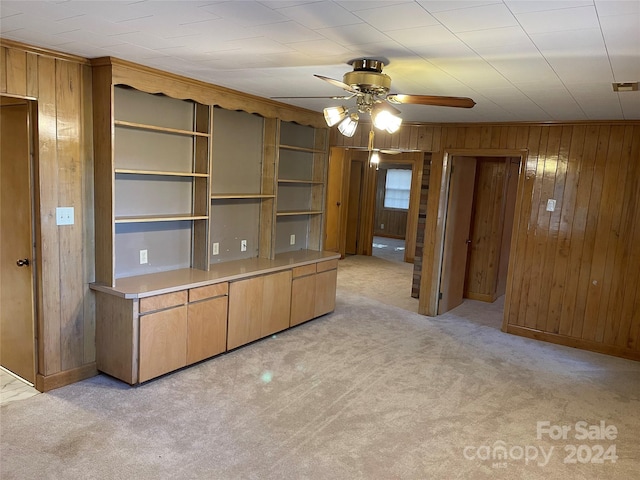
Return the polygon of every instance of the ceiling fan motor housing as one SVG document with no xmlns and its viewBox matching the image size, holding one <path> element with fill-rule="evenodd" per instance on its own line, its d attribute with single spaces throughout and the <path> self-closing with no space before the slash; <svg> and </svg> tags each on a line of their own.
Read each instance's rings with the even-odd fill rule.
<svg viewBox="0 0 640 480">
<path fill-rule="evenodd" d="M 355 60 L 352 64 L 354 70 L 345 74 L 342 79 L 344 83 L 361 92 L 376 95 L 384 95 L 388 93 L 391 85 L 391 78 L 387 75 L 381 72 L 384 65 L 381 61 L 368 59 Z"/>
</svg>

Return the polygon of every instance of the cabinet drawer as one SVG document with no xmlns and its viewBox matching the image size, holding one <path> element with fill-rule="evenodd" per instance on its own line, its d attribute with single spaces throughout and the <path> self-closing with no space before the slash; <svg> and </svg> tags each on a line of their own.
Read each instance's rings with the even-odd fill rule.
<svg viewBox="0 0 640 480">
<path fill-rule="evenodd" d="M 187 303 L 187 290 L 148 297 L 139 299 L 139 313 L 144 313 L 180 305 Z"/>
<path fill-rule="evenodd" d="M 317 271 L 318 273 L 330 270 L 337 269 L 338 263 L 338 259 L 334 259 L 332 260 L 320 262 L 317 265 Z"/>
<path fill-rule="evenodd" d="M 309 275 L 317 273 L 316 272 L 316 264 L 309 264 L 311 265 L 307 265 L 296 267 L 295 266 L 292 270 L 292 277 L 295 278 Z"/>
<path fill-rule="evenodd" d="M 202 287 L 195 288 L 189 289 L 189 302 L 193 302 L 201 300 L 208 298 L 212 298 L 222 296 L 228 294 L 228 282 L 222 282 L 224 283 L 215 284 Z"/>
</svg>

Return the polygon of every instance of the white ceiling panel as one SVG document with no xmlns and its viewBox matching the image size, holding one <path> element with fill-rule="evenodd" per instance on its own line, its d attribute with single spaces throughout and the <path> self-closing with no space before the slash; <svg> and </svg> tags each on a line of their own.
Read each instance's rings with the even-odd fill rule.
<svg viewBox="0 0 640 480">
<path fill-rule="evenodd" d="M 454 33 L 517 26 L 518 22 L 508 9 L 504 4 L 491 4 L 493 5 L 476 6 L 462 9 L 445 11 L 434 13 L 434 16 L 444 25 Z"/>
<path fill-rule="evenodd" d="M 516 14 L 516 18 L 527 33 L 532 34 L 552 32 L 564 32 L 583 29 L 594 28 L 598 28 L 599 24 L 596 12 L 594 6 L 585 6 L 581 7 L 567 8 L 556 10 L 548 10 L 526 13 Z M 553 2 L 541 2 L 552 7 Z"/>
<path fill-rule="evenodd" d="M 2 0 L 0 11 L 0 35 L 4 38 L 89 58 L 110 55 L 264 97 L 336 95 L 343 91 L 312 76 L 316 73 L 340 80 L 352 67 L 346 62 L 361 57 L 385 60 L 384 72 L 391 76 L 393 93 L 459 96 L 469 96 L 478 102 L 473 109 L 400 105 L 405 121 L 548 121 L 598 119 L 637 119 L 640 114 L 640 92 L 612 93 L 611 81 L 640 81 L 640 1 L 636 0 L 422 0 L 390 0 L 372 1 L 344 0 L 140 1 L 92 1 L 80 0 L 28 1 Z M 282 99 L 281 101 L 320 111 L 331 99 Z"/>
<path fill-rule="evenodd" d="M 382 7 L 372 8 L 355 12 L 359 17 L 375 28 L 383 32 L 423 26 L 434 25 L 438 23 L 436 19 L 416 3 L 402 3 L 404 4 Z M 368 2 L 369 5 L 376 5 L 376 2 Z"/>
</svg>

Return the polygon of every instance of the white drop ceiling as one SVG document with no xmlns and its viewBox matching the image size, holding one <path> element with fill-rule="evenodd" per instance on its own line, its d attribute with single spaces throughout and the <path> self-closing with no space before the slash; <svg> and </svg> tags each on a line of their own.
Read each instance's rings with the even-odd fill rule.
<svg viewBox="0 0 640 480">
<path fill-rule="evenodd" d="M 399 105 L 404 121 L 425 122 L 560 121 L 640 119 L 640 91 L 614 93 L 611 83 L 640 81 L 640 0 L 605 0 L 527 1 L 523 0 L 413 1 L 397 0 L 243 1 L 18 1 L 0 1 L 0 37 L 89 58 L 112 56 L 263 97 L 343 95 L 343 90 L 313 77 L 313 73 L 340 80 L 351 68 L 348 61 L 362 57 L 386 60 L 384 72 L 392 77 L 391 93 L 472 97 L 478 104 L 472 109 L 408 105 Z M 346 101 L 290 98 L 279 101 L 318 111 Z"/>
</svg>

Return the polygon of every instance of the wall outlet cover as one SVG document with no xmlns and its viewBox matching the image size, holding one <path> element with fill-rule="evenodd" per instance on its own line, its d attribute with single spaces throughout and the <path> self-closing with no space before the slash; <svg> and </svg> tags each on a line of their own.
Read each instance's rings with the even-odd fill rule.
<svg viewBox="0 0 640 480">
<path fill-rule="evenodd" d="M 241 251 L 244 252 L 247 250 L 247 240 L 241 240 Z"/>
<path fill-rule="evenodd" d="M 291 234 L 290 237 L 290 245 L 295 245 L 295 234 Z"/>
<path fill-rule="evenodd" d="M 74 207 L 56 207 L 56 225 L 74 225 Z"/>
<path fill-rule="evenodd" d="M 554 212 L 555 210 L 556 204 L 556 200 L 554 199 L 548 199 L 547 202 L 546 211 L 549 212 Z"/>
<path fill-rule="evenodd" d="M 148 250 L 144 249 L 139 251 L 140 260 L 140 264 L 147 264 L 148 262 Z"/>
<path fill-rule="evenodd" d="M 214 242 L 212 245 L 212 255 L 218 255 L 219 253 L 219 244 L 218 242 Z"/>
</svg>

